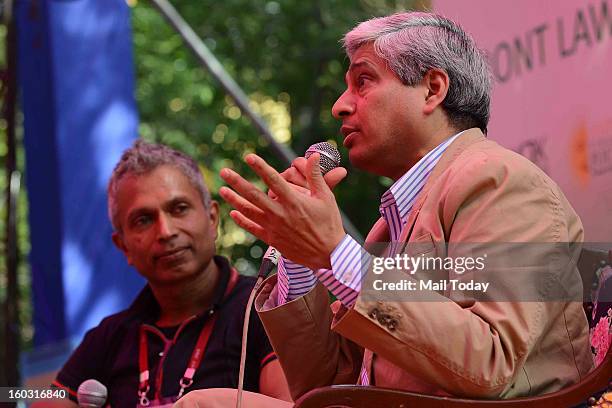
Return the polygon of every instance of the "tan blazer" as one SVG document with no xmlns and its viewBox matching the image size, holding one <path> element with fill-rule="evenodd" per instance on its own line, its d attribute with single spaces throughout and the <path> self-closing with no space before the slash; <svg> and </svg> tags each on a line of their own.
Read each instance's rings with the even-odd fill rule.
<svg viewBox="0 0 612 408">
<path fill-rule="evenodd" d="M 331 384 L 356 383 L 365 352 L 365 361 L 375 385 L 437 395 L 450 395 L 481 398 L 506 398 L 541 394 L 555 391 L 580 380 L 593 367 L 589 351 L 587 321 L 580 302 L 542 301 L 460 301 L 449 291 L 428 296 L 439 296 L 439 301 L 418 301 L 418 295 L 403 302 L 366 299 L 362 292 L 353 308 L 347 310 L 337 302 L 330 308 L 327 290 L 320 283 L 305 296 L 276 307 L 276 275 L 266 280 L 256 299 L 256 308 L 283 367 L 294 399 L 314 388 Z M 556 184 L 528 160 L 485 138 L 478 129 L 470 129 L 457 138 L 448 148 L 434 169 L 411 211 L 401 241 L 425 243 L 438 257 L 448 253 L 447 242 L 486 243 L 554 243 L 583 242 L 582 223 Z M 517 265 L 493 271 L 498 291 L 511 292 L 520 288 L 509 279 L 527 268 L 531 272 L 550 268 L 549 260 L 559 255 L 551 245 L 516 260 Z M 385 222 L 381 219 L 373 227 L 365 242 L 388 242 L 389 236 Z M 564 256 L 577 257 L 579 248 L 559 245 Z M 573 267 L 571 285 L 582 294 L 578 272 Z"/>
</svg>

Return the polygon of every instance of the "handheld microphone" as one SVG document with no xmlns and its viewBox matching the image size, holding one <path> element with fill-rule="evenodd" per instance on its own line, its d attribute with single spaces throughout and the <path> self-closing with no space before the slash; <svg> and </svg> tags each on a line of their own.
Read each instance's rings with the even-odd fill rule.
<svg viewBox="0 0 612 408">
<path fill-rule="evenodd" d="M 237 395 L 236 407 L 241 408 L 242 404 L 242 397 L 247 343 L 248 329 L 251 310 L 255 295 L 263 281 L 272 270 L 276 266 L 281 255 L 279 251 L 272 246 L 269 246 L 263 257 L 257 280 L 248 300 L 246 308 L 243 328 L 242 347 L 239 373 Z M 341 157 L 337 148 L 328 142 L 320 142 L 310 146 L 305 153 L 305 158 L 309 158 L 312 154 L 316 153 L 320 154 L 319 164 L 322 175 L 323 175 L 340 165 Z"/>
<path fill-rule="evenodd" d="M 304 156 L 307 160 L 313 153 L 320 153 L 320 161 L 319 165 L 321 170 L 322 176 L 340 165 L 341 156 L 337 148 L 328 142 L 321 142 L 311 145 L 306 151 Z"/>
<path fill-rule="evenodd" d="M 107 387 L 95 379 L 88 379 L 80 384 L 77 391 L 78 406 L 86 408 L 101 408 L 106 401 L 107 397 Z"/>
<path fill-rule="evenodd" d="M 337 148 L 328 142 L 321 142 L 311 145 L 306 151 L 304 156 L 307 160 L 313 153 L 319 153 L 320 155 L 319 165 L 322 175 L 324 175 L 340 165 L 341 156 Z M 279 257 L 281 256 L 280 252 L 273 247 L 269 246 L 263 257 L 258 276 L 265 279 L 272 270 L 277 265 Z"/>
</svg>

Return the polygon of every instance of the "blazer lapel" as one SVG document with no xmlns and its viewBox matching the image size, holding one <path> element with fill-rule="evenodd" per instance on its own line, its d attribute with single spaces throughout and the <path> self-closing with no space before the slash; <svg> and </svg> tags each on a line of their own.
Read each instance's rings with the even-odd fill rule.
<svg viewBox="0 0 612 408">
<path fill-rule="evenodd" d="M 467 147 L 477 142 L 479 142 L 486 139 L 480 129 L 476 128 L 472 128 L 467 130 L 455 140 L 447 148 L 434 168 L 429 176 L 425 185 L 417 197 L 408 217 L 407 224 L 402 230 L 399 241 L 402 242 L 408 242 L 417 217 L 431 187 L 439 177 L 461 153 L 463 153 Z"/>
</svg>

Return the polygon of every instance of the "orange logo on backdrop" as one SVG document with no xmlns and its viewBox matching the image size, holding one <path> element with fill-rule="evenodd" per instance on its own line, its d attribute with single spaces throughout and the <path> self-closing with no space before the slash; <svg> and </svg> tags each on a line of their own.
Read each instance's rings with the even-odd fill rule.
<svg viewBox="0 0 612 408">
<path fill-rule="evenodd" d="M 572 167 L 574 175 L 577 177 L 579 182 L 585 187 L 589 184 L 591 175 L 590 176 L 588 149 L 588 135 L 586 126 L 583 122 L 572 136 L 570 148 L 571 148 L 570 154 Z"/>
</svg>

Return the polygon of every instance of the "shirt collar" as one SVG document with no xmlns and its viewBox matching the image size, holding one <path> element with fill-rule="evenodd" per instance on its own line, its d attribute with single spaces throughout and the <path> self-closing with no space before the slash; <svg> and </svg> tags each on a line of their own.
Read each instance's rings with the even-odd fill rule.
<svg viewBox="0 0 612 408">
<path fill-rule="evenodd" d="M 141 291 L 131 305 L 128 310 L 132 314 L 139 316 L 144 322 L 153 323 L 158 319 L 160 311 L 160 307 L 148 283 Z M 213 295 L 212 308 L 216 310 L 220 307 L 223 301 L 225 292 L 229 283 L 231 272 L 231 267 L 228 260 L 224 257 L 216 255 L 213 260 L 219 268 L 219 281 L 214 291 Z"/>
<path fill-rule="evenodd" d="M 410 210 L 411 209 L 418 194 L 422 189 L 428 177 L 444 152 L 457 137 L 465 131 L 461 131 L 445 140 L 425 155 L 389 188 L 382 196 L 381 201 L 380 212 L 384 216 L 383 209 L 392 205 L 396 205 L 402 220 L 406 219 Z"/>
</svg>

